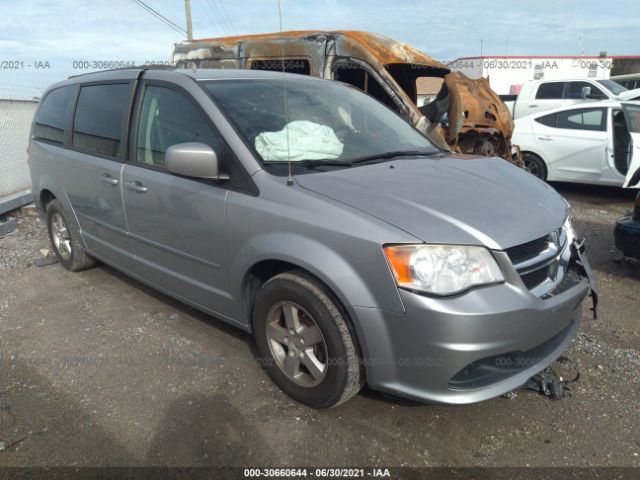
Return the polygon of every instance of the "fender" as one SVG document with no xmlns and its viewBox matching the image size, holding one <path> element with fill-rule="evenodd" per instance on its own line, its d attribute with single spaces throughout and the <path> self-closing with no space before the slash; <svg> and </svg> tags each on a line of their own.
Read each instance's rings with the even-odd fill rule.
<svg viewBox="0 0 640 480">
<path fill-rule="evenodd" d="M 53 194 L 56 199 L 60 202 L 67 215 L 69 223 L 69 228 L 78 233 L 83 247 L 87 248 L 76 214 L 66 193 L 63 188 L 55 187 L 60 184 L 54 181 L 48 173 L 46 173 L 39 176 L 39 183 L 36 187 L 34 183 L 34 199 L 37 208 L 40 213 L 41 219 L 46 223 L 46 212 L 45 207 L 41 202 L 42 191 L 47 190 Z"/>
<path fill-rule="evenodd" d="M 377 293 L 374 289 L 343 256 L 328 246 L 312 238 L 286 232 L 273 232 L 255 236 L 238 250 L 230 266 L 230 282 L 232 286 L 232 307 L 233 317 L 249 326 L 248 312 L 244 311 L 242 299 L 242 285 L 248 271 L 259 262 L 267 260 L 277 260 L 294 264 L 316 276 L 330 288 L 347 310 L 359 330 L 353 306 L 379 308 L 404 314 L 404 308 L 390 271 L 381 272 L 374 280 L 378 284 Z M 327 271 L 335 272 L 332 276 L 325 275 Z"/>
</svg>

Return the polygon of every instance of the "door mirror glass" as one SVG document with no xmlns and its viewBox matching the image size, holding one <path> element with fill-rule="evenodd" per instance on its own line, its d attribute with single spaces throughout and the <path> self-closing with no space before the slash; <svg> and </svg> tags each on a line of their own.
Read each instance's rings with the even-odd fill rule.
<svg viewBox="0 0 640 480">
<path fill-rule="evenodd" d="M 219 168 L 219 159 L 214 149 L 207 145 L 199 142 L 190 142 L 172 145 L 167 149 L 165 159 L 167 171 L 182 176 L 212 180 L 227 180 L 228 176 L 220 173 Z"/>
</svg>

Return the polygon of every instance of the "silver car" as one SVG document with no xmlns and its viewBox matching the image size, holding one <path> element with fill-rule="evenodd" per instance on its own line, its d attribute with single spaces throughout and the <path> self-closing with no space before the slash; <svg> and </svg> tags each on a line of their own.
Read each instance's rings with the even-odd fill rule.
<svg viewBox="0 0 640 480">
<path fill-rule="evenodd" d="M 438 149 L 399 115 L 363 92 L 343 84 L 299 75 L 260 71 L 127 69 L 80 75 L 49 87 L 35 116 L 29 148 L 33 190 L 61 265 L 76 272 L 101 261 L 152 287 L 255 335 L 261 363 L 275 383 L 295 400 L 316 408 L 330 408 L 352 397 L 362 386 L 421 401 L 460 404 L 482 401 L 514 389 L 555 360 L 569 344 L 581 321 L 581 303 L 592 287 L 588 264 L 570 223 L 570 207 L 551 187 L 501 159 L 456 154 Z"/>
</svg>

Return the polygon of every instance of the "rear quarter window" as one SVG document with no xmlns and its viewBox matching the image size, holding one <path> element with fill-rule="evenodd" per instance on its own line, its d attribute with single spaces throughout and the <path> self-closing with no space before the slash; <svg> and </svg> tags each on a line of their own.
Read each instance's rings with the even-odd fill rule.
<svg viewBox="0 0 640 480">
<path fill-rule="evenodd" d="M 122 140 L 123 128 L 129 108 L 131 86 L 128 82 L 120 84 L 111 84 L 83 86 L 80 91 L 74 119 L 72 144 L 74 148 L 89 153 L 93 153 L 113 157 L 120 157 L 122 152 Z"/>
<path fill-rule="evenodd" d="M 552 127 L 556 127 L 557 118 L 558 114 L 549 114 L 551 115 L 546 115 L 535 119 L 535 121 L 546 126 Z"/>
<path fill-rule="evenodd" d="M 55 89 L 49 92 L 42 101 L 35 116 L 33 135 L 34 139 L 49 142 L 56 144 L 63 145 L 65 136 L 65 124 L 68 117 L 75 90 L 75 84 Z"/>
</svg>

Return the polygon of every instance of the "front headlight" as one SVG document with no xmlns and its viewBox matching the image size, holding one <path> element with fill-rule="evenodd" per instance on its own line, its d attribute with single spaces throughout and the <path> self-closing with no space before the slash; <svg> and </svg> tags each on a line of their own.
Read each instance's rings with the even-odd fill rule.
<svg viewBox="0 0 640 480">
<path fill-rule="evenodd" d="M 388 262 L 394 274 L 398 286 L 409 289 L 437 295 L 449 295 L 462 292 L 472 287 L 505 281 L 502 273 L 490 251 L 481 246 L 429 245 L 421 245 L 399 245 L 387 246 L 383 249 Z"/>
</svg>

